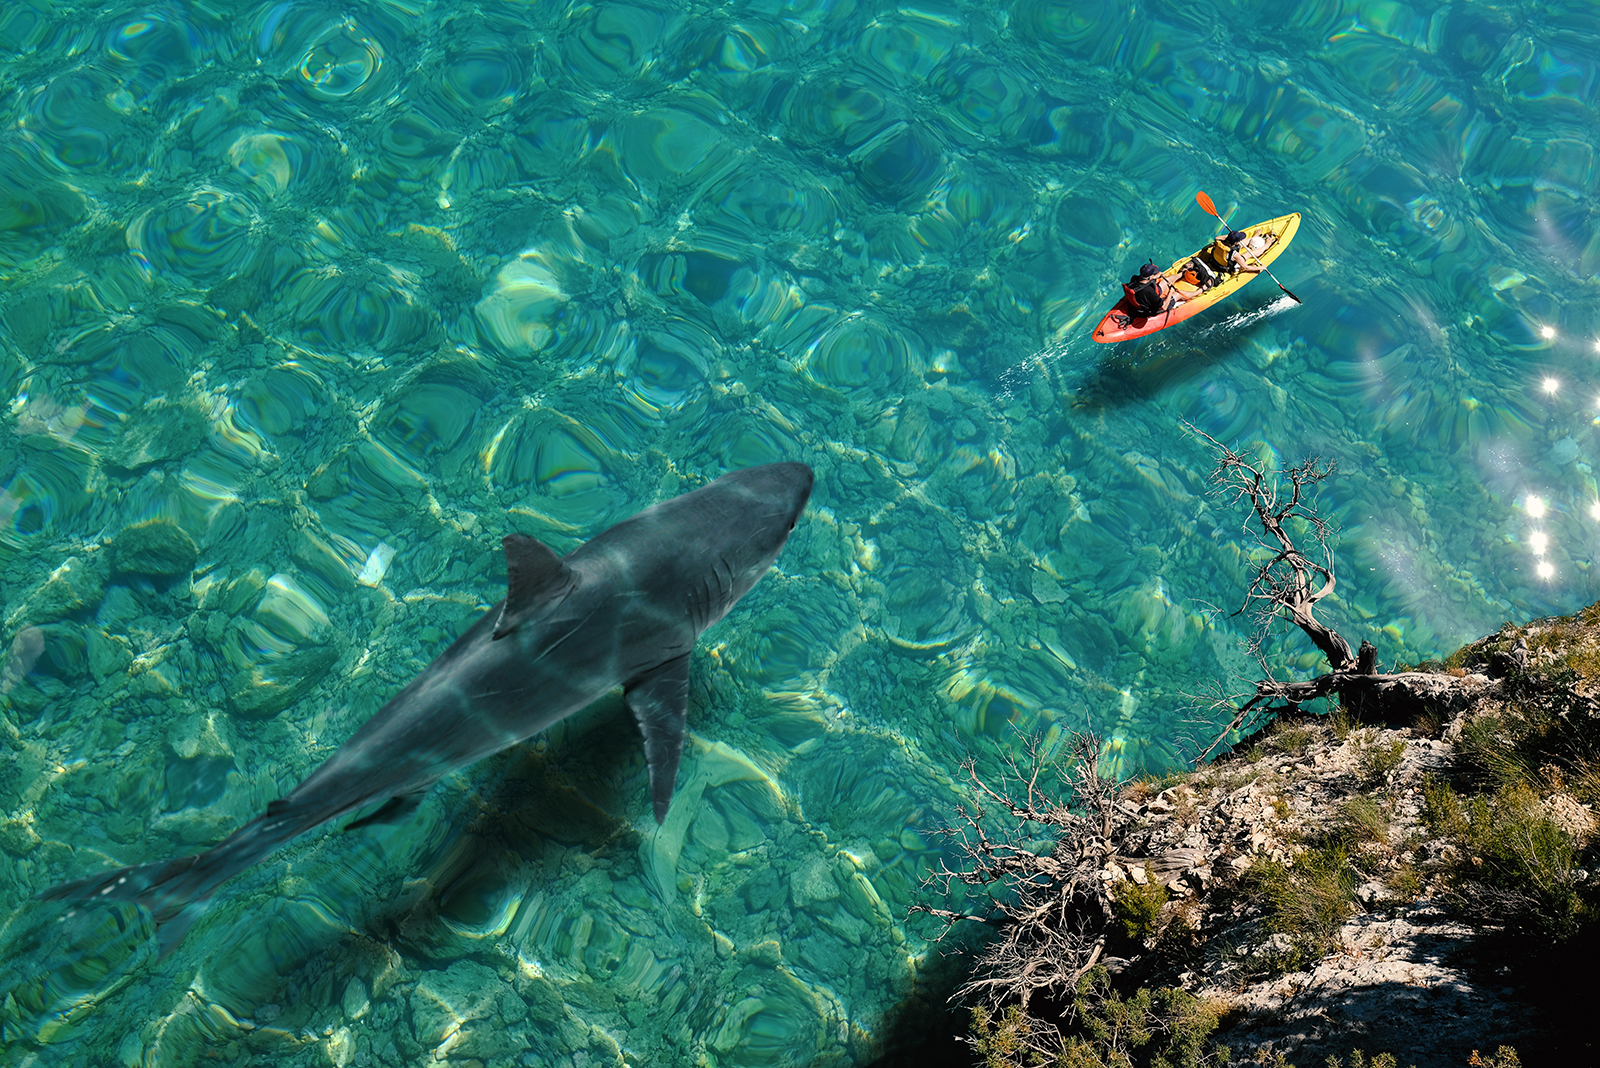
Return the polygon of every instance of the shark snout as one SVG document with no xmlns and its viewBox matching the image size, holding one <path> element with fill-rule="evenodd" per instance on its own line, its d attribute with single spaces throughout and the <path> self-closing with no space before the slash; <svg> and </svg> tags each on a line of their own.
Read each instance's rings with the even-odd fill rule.
<svg viewBox="0 0 1600 1068">
<path fill-rule="evenodd" d="M 807 464 L 796 462 L 782 462 L 736 471 L 725 477 L 738 483 L 753 496 L 768 502 L 789 515 L 791 528 L 808 502 L 814 483 L 814 473 Z"/>
</svg>

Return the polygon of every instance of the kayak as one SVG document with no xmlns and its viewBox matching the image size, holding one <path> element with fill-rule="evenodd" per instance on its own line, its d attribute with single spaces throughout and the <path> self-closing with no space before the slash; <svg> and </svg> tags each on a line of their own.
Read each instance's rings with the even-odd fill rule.
<svg viewBox="0 0 1600 1068">
<path fill-rule="evenodd" d="M 1162 273 L 1180 296 L 1189 297 L 1171 309 L 1146 318 L 1135 315 L 1126 295 L 1101 319 L 1093 334 L 1094 342 L 1107 343 L 1135 339 L 1179 323 L 1217 304 L 1256 277 L 1256 273 L 1244 272 L 1223 275 L 1221 281 L 1208 290 L 1182 279 L 1186 265 L 1211 245 L 1210 241 L 1198 251 L 1183 257 Z M 1256 253 L 1253 264 L 1270 265 L 1295 237 L 1301 218 L 1300 213 L 1292 213 L 1243 228 L 1251 238 L 1264 237 L 1270 241 L 1264 250 Z"/>
</svg>

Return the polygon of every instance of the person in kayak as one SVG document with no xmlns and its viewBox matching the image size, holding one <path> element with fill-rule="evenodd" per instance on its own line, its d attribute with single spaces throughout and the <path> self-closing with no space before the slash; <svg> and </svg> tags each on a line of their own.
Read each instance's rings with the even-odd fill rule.
<svg viewBox="0 0 1600 1068">
<path fill-rule="evenodd" d="M 1260 273 L 1262 268 L 1254 259 L 1270 245 L 1273 237 L 1250 237 L 1243 231 L 1230 230 L 1216 239 L 1188 262 L 1182 275 L 1183 280 L 1204 290 L 1219 284 L 1225 276 L 1242 272 L 1251 274 Z"/>
<path fill-rule="evenodd" d="M 1188 298 L 1177 292 L 1154 263 L 1151 261 L 1140 267 L 1138 271 L 1123 287 L 1134 315 L 1141 318 L 1147 318 L 1169 310 Z"/>
</svg>

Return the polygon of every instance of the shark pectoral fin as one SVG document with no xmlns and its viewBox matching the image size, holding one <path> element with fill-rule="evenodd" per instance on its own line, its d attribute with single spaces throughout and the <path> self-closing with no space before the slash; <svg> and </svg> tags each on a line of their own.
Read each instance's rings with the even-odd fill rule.
<svg viewBox="0 0 1600 1068">
<path fill-rule="evenodd" d="M 348 831 L 367 826 L 383 824 L 396 824 L 407 818 L 416 811 L 419 806 L 423 795 L 419 792 L 394 797 L 369 815 L 356 820 L 345 826 L 344 830 Z"/>
<path fill-rule="evenodd" d="M 688 654 L 668 661 L 631 681 L 625 689 L 625 701 L 634 714 L 643 736 L 649 772 L 654 814 L 659 824 L 664 823 L 672 796 L 683 746 L 689 681 L 688 674 Z"/>
<path fill-rule="evenodd" d="M 573 580 L 569 568 L 555 552 L 535 538 L 514 533 L 501 539 L 508 566 L 508 591 L 492 637 L 497 640 L 514 630 L 524 622 L 538 614 L 545 605 L 563 595 L 570 587 Z"/>
</svg>

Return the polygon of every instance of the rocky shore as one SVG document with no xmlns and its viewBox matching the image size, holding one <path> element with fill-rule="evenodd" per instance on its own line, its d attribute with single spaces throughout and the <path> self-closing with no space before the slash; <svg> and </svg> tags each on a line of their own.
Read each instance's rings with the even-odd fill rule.
<svg viewBox="0 0 1600 1068">
<path fill-rule="evenodd" d="M 1011 986 L 1010 1004 L 1033 1005 L 1006 1017 L 1002 1001 L 991 997 L 973 1034 L 990 1065 L 1027 1064 L 1028 1053 L 1063 1043 L 1070 1064 L 1212 1063 L 1204 1051 L 1228 1047 L 1234 1064 L 1293 1065 L 1354 1064 L 1383 1053 L 1416 1067 L 1590 1062 L 1590 1044 L 1574 1021 L 1582 991 L 1573 979 L 1594 947 L 1593 806 L 1600 798 L 1600 685 L 1600 605 L 1573 616 L 1505 627 L 1439 662 L 1413 669 L 1431 677 L 1413 702 L 1388 702 L 1383 720 L 1342 706 L 1329 715 L 1284 717 L 1197 771 L 1117 786 L 1099 800 L 1102 821 L 1063 817 L 1055 859 L 1071 848 L 1098 865 L 1106 925 L 1098 943 L 1086 925 L 1077 962 L 1055 961 L 1056 975 L 1074 977 L 1078 994 Z M 1116 1031 L 1104 1023 L 1140 1004 L 1131 1017 L 1154 1038 L 1125 1042 L 1126 1062 L 1111 1056 Z M 1027 974 L 1029 949 L 1012 936 L 1011 964 L 979 963 L 978 975 Z M 1026 890 L 1011 918 L 1048 897 Z M 1090 988 L 1100 966 L 1115 988 Z M 1070 891 L 1080 912 L 1090 900 L 1079 885 Z M 1042 1043 L 1040 1019 L 1061 1031 Z M 1180 1005 L 1164 1017 L 1151 1004 Z"/>
<path fill-rule="evenodd" d="M 1538 1034 L 1537 1014 L 1477 951 L 1474 929 L 1444 903 L 1442 865 L 1451 847 L 1430 835 L 1422 819 L 1426 776 L 1449 774 L 1455 747 L 1444 738 L 1418 737 L 1414 729 L 1350 728 L 1343 738 L 1327 723 L 1283 727 L 1239 753 L 1142 801 L 1124 800 L 1147 847 L 1107 870 L 1110 879 L 1161 884 L 1171 897 L 1162 910 L 1160 937 L 1211 949 L 1175 978 L 1180 985 L 1218 1008 L 1222 1021 L 1216 1040 L 1235 1050 L 1284 1055 L 1304 1066 L 1358 1049 L 1393 1053 L 1401 1063 L 1424 1068 L 1465 1065 L 1472 1051 L 1528 1045 Z M 1343 834 L 1365 800 L 1382 822 L 1363 828 L 1355 867 L 1362 874 L 1348 915 L 1314 947 L 1270 921 L 1270 905 L 1245 881 L 1250 869 L 1274 861 L 1291 869 L 1310 841 Z M 1140 968 L 1136 959 L 1111 961 L 1114 970 Z"/>
</svg>

